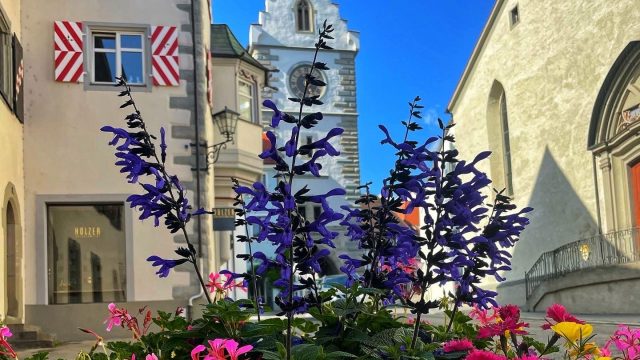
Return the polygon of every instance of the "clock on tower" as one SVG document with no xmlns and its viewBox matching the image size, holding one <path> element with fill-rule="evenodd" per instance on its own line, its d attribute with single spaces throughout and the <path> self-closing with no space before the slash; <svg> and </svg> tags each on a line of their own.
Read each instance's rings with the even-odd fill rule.
<svg viewBox="0 0 640 360">
<path fill-rule="evenodd" d="M 299 98 L 303 97 L 305 86 L 305 79 L 311 68 L 311 64 L 302 64 L 304 65 L 299 65 L 293 68 L 289 75 L 288 82 L 290 93 Z M 313 85 L 309 85 L 306 95 L 307 97 L 314 96 L 318 96 L 320 99 L 325 94 L 328 84 L 325 86 L 321 87 Z M 317 69 L 314 69 L 313 74 L 314 77 L 326 83 L 327 81 L 323 72 Z"/>
</svg>

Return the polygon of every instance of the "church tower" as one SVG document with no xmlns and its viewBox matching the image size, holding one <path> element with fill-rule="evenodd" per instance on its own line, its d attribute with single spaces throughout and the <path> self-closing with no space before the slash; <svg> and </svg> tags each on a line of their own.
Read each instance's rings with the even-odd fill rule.
<svg viewBox="0 0 640 360">
<path fill-rule="evenodd" d="M 332 128 L 341 126 L 345 131 L 340 139 L 333 143 L 342 154 L 338 157 L 324 160 L 320 178 L 302 179 L 318 190 L 326 190 L 340 186 L 347 190 L 346 200 L 351 206 L 359 194 L 360 175 L 358 147 L 355 66 L 355 58 L 359 49 L 359 33 L 348 30 L 346 21 L 340 17 L 338 5 L 328 0 L 265 0 L 265 11 L 260 12 L 258 23 L 251 25 L 250 31 L 249 50 L 252 56 L 271 70 L 268 85 L 264 90 L 263 98 L 273 100 L 280 110 L 296 116 L 299 109 L 297 104 L 287 100 L 291 97 L 301 97 L 304 87 L 304 76 L 309 70 L 313 57 L 319 28 L 325 20 L 335 28 L 329 44 L 335 50 L 321 50 L 317 60 L 327 64 L 330 69 L 313 73 L 328 85 L 310 90 L 318 93 L 324 105 L 304 109 L 315 112 L 320 111 L 324 114 L 324 118 L 317 127 L 302 134 L 301 142 L 312 142 Z M 270 124 L 271 111 L 264 108 L 261 116 L 264 126 Z M 287 129 L 280 129 L 279 138 L 289 137 Z"/>
</svg>

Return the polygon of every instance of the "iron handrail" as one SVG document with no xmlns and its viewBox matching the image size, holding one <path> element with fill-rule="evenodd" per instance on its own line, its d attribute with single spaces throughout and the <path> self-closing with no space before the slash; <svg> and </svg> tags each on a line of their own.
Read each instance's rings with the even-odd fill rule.
<svg viewBox="0 0 640 360">
<path fill-rule="evenodd" d="M 634 228 L 602 234 L 572 242 L 561 246 L 553 250 L 542 253 L 535 263 L 525 274 L 526 297 L 528 300 L 537 287 L 545 281 L 559 277 L 571 272 L 602 266 L 627 263 L 640 260 L 640 228 Z"/>
</svg>

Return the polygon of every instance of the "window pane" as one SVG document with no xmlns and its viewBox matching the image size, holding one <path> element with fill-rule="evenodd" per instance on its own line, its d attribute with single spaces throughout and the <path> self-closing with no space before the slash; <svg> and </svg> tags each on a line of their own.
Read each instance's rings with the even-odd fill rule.
<svg viewBox="0 0 640 360">
<path fill-rule="evenodd" d="M 95 34 L 94 37 L 94 48 L 111 49 L 115 49 L 116 47 L 115 34 Z"/>
<path fill-rule="evenodd" d="M 243 120 L 253 121 L 253 110 L 252 87 L 250 84 L 243 82 L 239 82 L 238 90 L 240 95 L 239 98 L 239 108 L 240 118 L 245 119 Z"/>
<path fill-rule="evenodd" d="M 12 82 L 13 76 L 12 54 L 11 39 L 10 35 L 0 33 L 0 90 L 7 100 L 11 105 L 12 100 L 13 88 Z"/>
<path fill-rule="evenodd" d="M 107 53 L 95 52 L 94 62 L 94 66 L 95 82 L 115 82 L 116 72 L 116 53 Z"/>
<path fill-rule="evenodd" d="M 140 35 L 121 35 L 120 40 L 121 44 L 120 45 L 121 48 L 142 49 L 142 36 Z"/>
<path fill-rule="evenodd" d="M 143 61 L 142 53 L 138 52 L 122 52 L 121 65 L 122 63 L 122 75 L 127 79 L 130 84 L 140 84 L 144 83 L 143 65 L 142 61 Z"/>
<path fill-rule="evenodd" d="M 122 204 L 102 204 L 100 205 L 48 205 L 47 210 L 49 298 L 51 304 L 117 302 L 125 301 L 126 278 L 125 235 L 123 213 L 124 209 Z"/>
<path fill-rule="evenodd" d="M 250 84 L 242 82 L 240 82 L 239 85 L 239 92 L 240 94 L 248 97 L 252 97 L 252 87 Z"/>
</svg>

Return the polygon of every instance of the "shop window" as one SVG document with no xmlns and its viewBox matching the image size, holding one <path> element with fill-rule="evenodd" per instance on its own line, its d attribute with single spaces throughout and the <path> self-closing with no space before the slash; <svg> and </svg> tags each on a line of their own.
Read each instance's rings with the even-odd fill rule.
<svg viewBox="0 0 640 360">
<path fill-rule="evenodd" d="M 110 84 L 115 83 L 117 77 L 125 77 L 130 85 L 145 85 L 147 81 L 145 75 L 145 38 L 143 32 L 99 31 L 92 31 L 90 44 L 91 64 L 91 82 L 95 84 Z"/>
<path fill-rule="evenodd" d="M 124 224 L 124 204 L 94 204 L 88 205 L 48 204 L 47 209 L 47 236 L 49 299 L 50 304 L 118 302 L 126 301 L 126 240 Z"/>
</svg>

